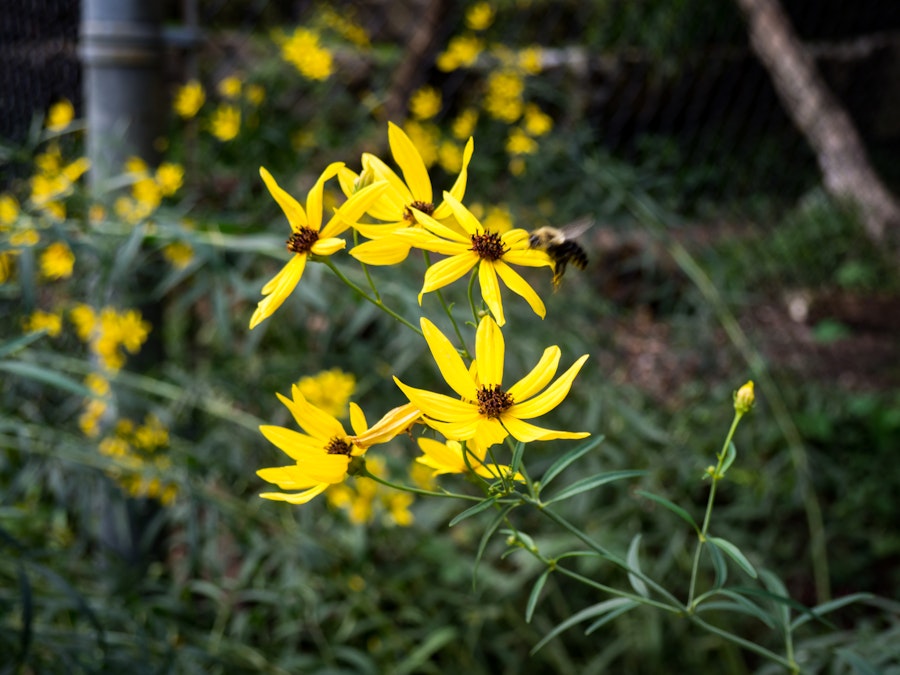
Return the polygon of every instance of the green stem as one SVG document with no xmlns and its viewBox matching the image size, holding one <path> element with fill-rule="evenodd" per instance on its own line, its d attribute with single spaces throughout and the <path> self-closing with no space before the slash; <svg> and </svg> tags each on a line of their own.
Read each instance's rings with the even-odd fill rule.
<svg viewBox="0 0 900 675">
<path fill-rule="evenodd" d="M 468 495 L 457 493 L 432 491 L 392 482 L 371 473 L 367 468 L 363 468 L 357 475 L 363 476 L 371 479 L 383 485 L 397 490 L 419 495 L 424 496 L 450 498 L 454 498 L 472 501 L 481 501 L 485 498 L 473 495 Z"/>
<path fill-rule="evenodd" d="M 466 346 L 465 340 L 457 323 L 452 313 L 452 308 L 446 301 L 440 289 L 435 291 L 442 308 L 449 319 L 455 332 L 460 345 L 459 350 L 464 359 L 468 359 L 472 358 Z M 428 251 L 423 250 L 423 254 L 427 267 L 431 266 L 430 256 Z"/>
<path fill-rule="evenodd" d="M 628 599 L 678 615 L 682 615 L 683 611 L 680 606 L 663 603 L 649 598 L 601 584 L 591 579 L 559 565 L 553 561 L 552 565 L 554 569 L 567 576 L 608 594 Z M 552 561 L 546 561 L 549 565 Z"/>
<path fill-rule="evenodd" d="M 702 549 L 706 541 L 714 504 L 715 495 L 718 482 L 722 477 L 721 473 L 728 449 L 743 413 L 735 411 L 735 415 L 721 451 L 717 456 L 718 461 L 711 478 L 712 483 L 710 489 L 705 516 L 701 530 L 698 534 L 698 542 L 694 557 L 691 575 L 688 598 L 686 605 L 687 613 L 692 613 L 695 608 L 694 598 Z"/>
<path fill-rule="evenodd" d="M 689 614 L 688 617 L 690 621 L 708 631 L 740 646 L 763 656 L 783 666 L 788 669 L 793 673 L 799 673 L 800 669 L 792 657 L 785 658 L 751 641 L 740 637 L 706 622 L 701 619 L 695 614 Z"/>
<path fill-rule="evenodd" d="M 473 316 L 474 324 L 477 326 L 479 322 L 478 312 L 475 306 L 474 297 L 474 293 L 473 293 L 475 281 L 477 277 L 477 267 L 471 274 L 467 289 L 467 296 Z"/>
<path fill-rule="evenodd" d="M 421 336 L 423 335 L 419 327 L 416 326 L 385 305 L 379 298 L 374 298 L 369 295 L 359 286 L 352 281 L 339 270 L 330 259 L 326 259 L 321 260 L 342 282 L 356 292 L 362 297 L 369 302 Z"/>
</svg>

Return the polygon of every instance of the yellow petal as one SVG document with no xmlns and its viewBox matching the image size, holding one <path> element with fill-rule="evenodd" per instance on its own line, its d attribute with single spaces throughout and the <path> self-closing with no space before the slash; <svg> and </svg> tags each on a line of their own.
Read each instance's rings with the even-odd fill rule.
<svg viewBox="0 0 900 675">
<path fill-rule="evenodd" d="M 339 184 L 344 195 L 349 198 L 355 191 L 360 175 L 345 166 L 340 169 L 338 173 L 338 178 Z"/>
<path fill-rule="evenodd" d="M 300 466 L 296 464 L 284 467 L 275 467 L 260 469 L 255 473 L 268 482 L 278 485 L 281 489 L 292 490 L 302 490 L 319 485 L 319 481 L 311 480 L 302 470 Z"/>
<path fill-rule="evenodd" d="M 324 238 L 336 236 L 355 224 L 367 210 L 384 192 L 388 186 L 387 181 L 380 181 L 366 187 L 354 194 L 339 208 L 321 231 L 320 236 Z"/>
<path fill-rule="evenodd" d="M 389 142 L 393 157 L 402 170 L 405 181 L 411 192 L 414 200 L 429 203 L 433 201 L 433 195 L 431 183 L 425 164 L 419 152 L 411 140 L 401 128 L 389 121 Z"/>
<path fill-rule="evenodd" d="M 271 425 L 261 425 L 259 429 L 263 436 L 295 461 L 303 461 L 324 453 L 322 440 L 283 427 Z"/>
<path fill-rule="evenodd" d="M 496 272 L 504 282 L 508 288 L 520 296 L 524 298 L 534 312 L 543 319 L 547 313 L 544 304 L 539 296 L 524 278 L 502 260 L 498 260 L 493 263 L 494 268 Z"/>
<path fill-rule="evenodd" d="M 582 432 L 565 432 L 542 428 L 516 418 L 509 414 L 505 414 L 501 416 L 501 422 L 512 436 L 518 440 L 526 443 L 538 440 L 548 440 L 560 438 L 582 438 L 588 436 L 590 433 Z"/>
<path fill-rule="evenodd" d="M 545 387 L 553 378 L 556 373 L 561 355 L 561 351 L 557 345 L 546 348 L 538 363 L 530 372 L 507 390 L 513 401 L 524 401 L 532 396 Z"/>
<path fill-rule="evenodd" d="M 483 300 L 496 320 L 498 326 L 503 326 L 505 322 L 500 294 L 499 284 L 494 267 L 494 263 L 484 260 L 482 260 L 479 266 L 479 281 Z"/>
<path fill-rule="evenodd" d="M 525 419 L 530 419 L 544 414 L 559 405 L 568 393 L 574 379 L 589 356 L 585 355 L 580 358 L 550 386 L 540 394 L 521 403 L 516 403 L 506 412 L 510 415 Z"/>
<path fill-rule="evenodd" d="M 470 137 L 465 146 L 462 165 L 460 172 L 454 184 L 449 192 L 456 200 L 460 201 L 463 199 L 467 182 L 467 169 L 473 153 L 474 147 L 474 140 Z M 445 201 L 435 210 L 434 217 L 441 220 L 450 214 L 449 204 Z"/>
<path fill-rule="evenodd" d="M 477 389 L 474 381 L 457 350 L 446 336 L 428 319 L 422 317 L 420 324 L 426 341 L 434 359 L 444 379 L 459 396 L 468 401 L 475 401 L 477 397 Z"/>
<path fill-rule="evenodd" d="M 327 489 L 330 485 L 326 484 L 321 484 L 304 492 L 295 494 L 275 493 L 262 493 L 258 496 L 262 498 L 277 501 L 282 501 L 297 505 L 307 503 Z"/>
<path fill-rule="evenodd" d="M 339 170 L 344 166 L 344 162 L 335 162 L 328 165 L 308 193 L 306 204 L 310 228 L 319 231 L 322 221 L 322 216 L 324 185 L 326 181 L 338 174 Z"/>
<path fill-rule="evenodd" d="M 407 186 L 399 176 L 377 156 L 365 152 L 362 157 L 362 164 L 365 170 L 370 172 L 376 180 L 386 180 L 389 184 L 388 190 L 371 206 L 370 215 L 376 219 L 390 222 L 403 219 L 405 206 L 414 200 Z"/>
<path fill-rule="evenodd" d="M 292 230 L 297 231 L 304 226 L 308 226 L 308 219 L 301 205 L 290 195 L 280 187 L 272 176 L 265 168 L 260 167 L 260 175 L 263 179 L 269 191 L 287 217 Z"/>
<path fill-rule="evenodd" d="M 443 287 L 462 277 L 472 269 L 479 259 L 473 252 L 465 252 L 440 261 L 430 266 L 426 271 L 423 286 L 419 294 L 419 303 L 421 304 L 423 294 Z"/>
<path fill-rule="evenodd" d="M 401 262 L 407 258 L 410 250 L 410 245 L 400 238 L 387 236 L 380 239 L 365 242 L 350 250 L 350 255 L 364 264 L 376 266 L 393 265 Z"/>
<path fill-rule="evenodd" d="M 305 268 L 307 256 L 295 254 L 279 273 L 263 287 L 263 292 L 269 294 L 257 304 L 257 308 L 251 318 L 249 326 L 251 330 L 275 312 L 297 285 Z"/>
<path fill-rule="evenodd" d="M 305 432 L 314 437 L 322 439 L 325 444 L 334 437 L 343 437 L 347 435 L 340 421 L 326 412 L 308 402 L 295 383 L 292 387 L 292 399 L 287 398 L 278 393 L 276 394 L 279 399 L 289 410 L 297 423 Z"/>
<path fill-rule="evenodd" d="M 480 384 L 485 387 L 491 387 L 502 384 L 504 366 L 505 348 L 504 338 L 496 322 L 489 316 L 484 316 L 479 324 L 476 333 L 476 355 L 478 366 L 478 375 Z"/>
<path fill-rule="evenodd" d="M 450 193 L 445 191 L 443 195 L 445 203 L 448 203 L 458 223 L 470 236 L 475 234 L 484 233 L 485 229 L 477 218 L 458 200 Z"/>
<path fill-rule="evenodd" d="M 474 404 L 468 403 L 446 396 L 428 391 L 407 386 L 394 377 L 394 381 L 412 403 L 426 415 L 437 420 L 449 422 L 470 422 L 479 418 L 478 412 Z"/>
<path fill-rule="evenodd" d="M 443 224 L 433 217 L 416 209 L 413 209 L 417 222 L 429 231 L 441 238 L 466 245 L 470 248 L 472 244 L 470 236 L 452 229 Z"/>
<path fill-rule="evenodd" d="M 421 418 L 421 411 L 411 403 L 394 408 L 387 413 L 367 431 L 358 433 L 353 439 L 355 445 L 364 448 L 377 444 L 386 443 L 409 428 Z"/>
<path fill-rule="evenodd" d="M 354 402 L 350 402 L 349 406 L 351 427 L 355 435 L 363 434 L 368 428 L 364 413 L 360 407 Z"/>
<path fill-rule="evenodd" d="M 438 431 L 446 438 L 454 440 L 466 440 L 467 442 L 477 434 L 483 420 L 477 413 L 474 418 L 467 420 L 455 422 L 442 422 L 434 420 L 430 418 L 424 418 L 425 423 Z"/>
<path fill-rule="evenodd" d="M 435 469 L 434 475 L 449 473 L 460 473 L 469 470 L 462 455 L 463 450 L 459 442 L 455 441 L 440 442 L 429 438 L 419 438 L 417 442 L 425 456 L 417 458 L 418 462 Z"/>
<path fill-rule="evenodd" d="M 321 238 L 314 243 L 310 250 L 313 254 L 321 256 L 329 256 L 346 247 L 346 242 L 343 238 L 333 237 L 331 238 Z"/>
</svg>

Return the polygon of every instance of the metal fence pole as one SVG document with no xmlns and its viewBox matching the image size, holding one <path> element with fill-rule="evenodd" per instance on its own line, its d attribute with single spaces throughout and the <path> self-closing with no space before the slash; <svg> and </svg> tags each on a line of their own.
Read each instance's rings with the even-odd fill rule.
<svg viewBox="0 0 900 675">
<path fill-rule="evenodd" d="M 84 0 L 82 11 L 80 55 L 83 63 L 85 108 L 87 127 L 87 154 L 92 163 L 90 185 L 99 190 L 108 179 L 121 173 L 126 158 L 135 154 L 152 164 L 158 156 L 153 144 L 163 130 L 164 111 L 163 88 L 163 46 L 160 3 L 141 0 Z"/>
</svg>

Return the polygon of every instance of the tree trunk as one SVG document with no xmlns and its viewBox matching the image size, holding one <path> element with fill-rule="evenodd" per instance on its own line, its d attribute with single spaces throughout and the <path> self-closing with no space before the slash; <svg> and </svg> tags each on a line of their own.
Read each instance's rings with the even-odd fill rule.
<svg viewBox="0 0 900 675">
<path fill-rule="evenodd" d="M 769 72 L 776 90 L 786 111 L 814 150 L 828 192 L 839 198 L 848 198 L 858 205 L 866 231 L 872 240 L 881 244 L 890 239 L 896 243 L 900 229 L 900 204 L 883 184 L 869 163 L 863 143 L 850 118 L 830 91 L 817 70 L 814 61 L 794 32 L 789 19 L 777 0 L 735 0 L 743 13 L 748 24 L 751 47 Z"/>
</svg>

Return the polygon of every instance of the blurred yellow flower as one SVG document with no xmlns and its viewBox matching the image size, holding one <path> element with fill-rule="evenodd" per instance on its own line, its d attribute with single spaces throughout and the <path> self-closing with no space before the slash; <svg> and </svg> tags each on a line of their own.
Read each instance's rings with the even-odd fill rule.
<svg viewBox="0 0 900 675">
<path fill-rule="evenodd" d="M 453 71 L 462 67 L 467 67 L 473 65 L 483 50 L 483 43 L 478 37 L 463 35 L 451 39 L 446 50 L 438 55 L 436 62 L 438 69 L 445 72 Z"/>
<path fill-rule="evenodd" d="M 251 84 L 246 86 L 244 91 L 246 99 L 254 106 L 258 106 L 262 104 L 265 99 L 266 92 L 264 87 L 259 84 Z"/>
<path fill-rule="evenodd" d="M 203 87 L 197 80 L 191 80 L 179 88 L 176 93 L 173 107 L 176 113 L 181 117 L 187 119 L 195 117 L 206 100 L 205 92 Z"/>
<path fill-rule="evenodd" d="M 0 231 L 3 231 L 16 222 L 19 216 L 20 210 L 18 202 L 12 194 L 5 193 L 0 195 Z"/>
<path fill-rule="evenodd" d="M 438 162 L 442 169 L 448 173 L 458 173 L 462 167 L 463 159 L 463 151 L 457 144 L 449 140 L 445 140 L 440 145 L 438 151 Z"/>
<path fill-rule="evenodd" d="M 524 88 L 524 82 L 518 74 L 509 70 L 493 72 L 487 79 L 487 91 L 485 96 L 484 109 L 494 118 L 509 124 L 513 123 L 521 116 L 524 106 L 522 99 Z"/>
<path fill-rule="evenodd" d="M 63 242 L 55 242 L 47 247 L 41 255 L 40 260 L 41 276 L 46 279 L 55 280 L 71 277 L 74 265 L 75 257 L 68 245 Z"/>
<path fill-rule="evenodd" d="M 40 240 L 40 236 L 37 231 L 31 228 L 26 229 L 11 233 L 9 237 L 9 243 L 13 248 L 24 247 L 30 247 L 36 245 Z"/>
<path fill-rule="evenodd" d="M 467 139 L 473 135 L 478 119 L 478 111 L 472 108 L 468 108 L 461 112 L 457 118 L 453 122 L 451 128 L 452 134 L 458 139 L 463 140 Z"/>
<path fill-rule="evenodd" d="M 541 73 L 543 66 L 542 48 L 536 46 L 521 50 L 518 54 L 518 65 L 524 72 L 530 75 L 535 75 Z"/>
<path fill-rule="evenodd" d="M 163 247 L 162 251 L 165 258 L 171 265 L 177 269 L 184 269 L 191 263 L 194 258 L 194 251 L 190 244 L 179 241 L 169 243 Z"/>
<path fill-rule="evenodd" d="M 14 260 L 14 254 L 9 251 L 2 251 L 0 254 L 0 286 L 13 278 L 14 274 L 13 262 Z"/>
<path fill-rule="evenodd" d="M 477 2 L 466 11 L 465 18 L 466 25 L 471 29 L 475 31 L 480 31 L 484 30 L 490 26 L 494 19 L 495 11 L 488 2 Z"/>
<path fill-rule="evenodd" d="M 48 112 L 46 120 L 46 126 L 48 130 L 56 132 L 64 130 L 70 125 L 74 118 L 75 111 L 71 102 L 66 99 L 63 99 L 51 106 Z"/>
<path fill-rule="evenodd" d="M 297 384 L 299 390 L 310 403 L 335 417 L 339 417 L 347 408 L 348 403 L 356 388 L 356 378 L 351 374 L 345 372 L 338 368 L 322 371 L 314 375 L 301 378 Z"/>
<path fill-rule="evenodd" d="M 24 322 L 24 327 L 27 332 L 36 332 L 42 330 L 46 330 L 47 334 L 52 337 L 58 337 L 62 330 L 62 316 L 58 313 L 50 313 L 40 310 L 35 310 Z"/>
<path fill-rule="evenodd" d="M 226 142 L 235 138 L 238 134 L 240 130 L 241 120 L 241 114 L 239 109 L 232 105 L 226 104 L 222 104 L 215 109 L 210 120 L 210 129 L 212 134 L 221 141 Z"/>
<path fill-rule="evenodd" d="M 240 96 L 242 88 L 242 82 L 239 77 L 232 75 L 221 80 L 218 85 L 218 92 L 224 97 L 228 99 L 235 99 Z"/>
<path fill-rule="evenodd" d="M 521 128 L 516 127 L 511 130 L 507 139 L 506 146 L 507 153 L 511 155 L 516 155 L 533 154 L 538 150 L 538 145 L 536 141 L 525 133 Z"/>
<path fill-rule="evenodd" d="M 180 164 L 172 163 L 162 163 L 157 169 L 155 173 L 155 180 L 163 196 L 172 196 L 182 187 L 184 176 L 184 168 Z"/>
<path fill-rule="evenodd" d="M 552 128 L 553 122 L 551 117 L 545 113 L 535 104 L 527 104 L 524 109 L 523 124 L 525 131 L 532 136 L 540 136 L 549 132 Z"/>
<path fill-rule="evenodd" d="M 414 117 L 420 120 L 427 120 L 432 118 L 440 112 L 442 105 L 441 93 L 436 88 L 429 86 L 423 86 L 414 92 L 410 97 L 409 106 L 410 111 Z"/>
<path fill-rule="evenodd" d="M 297 28 L 283 43 L 281 47 L 282 57 L 296 68 L 300 74 L 312 80 L 326 80 L 333 72 L 333 58 L 331 52 L 320 45 L 318 35 L 312 31 L 302 28 Z"/>
</svg>

